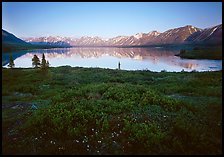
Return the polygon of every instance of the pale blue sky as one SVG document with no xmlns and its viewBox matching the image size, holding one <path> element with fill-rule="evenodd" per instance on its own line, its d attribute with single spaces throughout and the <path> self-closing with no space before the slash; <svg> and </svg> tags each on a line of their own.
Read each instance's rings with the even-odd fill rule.
<svg viewBox="0 0 224 157">
<path fill-rule="evenodd" d="M 78 37 L 85 36 L 99 36 L 105 38 L 114 37 L 120 35 L 133 35 L 140 32 L 146 33 L 155 30 L 162 32 L 172 28 L 181 27 L 187 25 L 192 25 L 196 27 L 203 28 L 211 27 L 222 23 L 222 2 L 142 2 L 87 2 L 33 2 L 2 2 L 2 27 L 3 29 L 12 33 L 19 37 L 58 36 Z"/>
</svg>

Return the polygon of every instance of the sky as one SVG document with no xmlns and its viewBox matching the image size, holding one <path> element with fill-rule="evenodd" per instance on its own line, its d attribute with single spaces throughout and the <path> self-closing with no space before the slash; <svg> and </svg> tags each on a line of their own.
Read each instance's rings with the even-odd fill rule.
<svg viewBox="0 0 224 157">
<path fill-rule="evenodd" d="M 53 2 L 2 2 L 2 29 L 3 29 L 21 38 L 28 37 L 53 36 L 75 37 L 88 36 L 98 36 L 104 38 L 109 38 L 121 35 L 133 35 L 137 33 L 147 33 L 156 30 L 163 33 L 169 29 L 191 25 L 202 29 L 214 26 L 222 23 L 222 2 L 121 2 Z"/>
</svg>

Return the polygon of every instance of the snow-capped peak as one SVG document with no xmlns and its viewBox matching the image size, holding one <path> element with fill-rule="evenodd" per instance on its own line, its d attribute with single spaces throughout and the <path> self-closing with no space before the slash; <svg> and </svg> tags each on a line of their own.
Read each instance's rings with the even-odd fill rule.
<svg viewBox="0 0 224 157">
<path fill-rule="evenodd" d="M 161 33 L 158 32 L 156 31 L 152 31 L 148 33 L 148 35 L 157 36 Z"/>
<path fill-rule="evenodd" d="M 108 38 L 102 38 L 102 40 L 107 41 L 110 39 Z"/>
<path fill-rule="evenodd" d="M 143 34 L 144 33 L 138 33 L 133 36 L 138 39 L 142 38 Z"/>
</svg>

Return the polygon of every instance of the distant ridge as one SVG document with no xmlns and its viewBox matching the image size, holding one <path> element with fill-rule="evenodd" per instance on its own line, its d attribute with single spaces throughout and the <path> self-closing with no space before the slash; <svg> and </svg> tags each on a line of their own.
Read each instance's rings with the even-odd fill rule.
<svg viewBox="0 0 224 157">
<path fill-rule="evenodd" d="M 221 44 L 222 40 L 222 24 L 218 25 L 210 28 L 202 29 L 189 25 L 182 27 L 171 29 L 168 30 L 162 33 L 159 32 L 154 30 L 148 33 L 138 33 L 134 35 L 130 36 L 119 36 L 115 37 L 105 40 L 99 37 L 90 37 L 86 36 L 78 38 L 60 37 L 55 37 L 49 36 L 51 37 L 45 37 L 33 38 L 31 37 L 24 40 L 31 43 L 40 44 L 47 44 L 52 45 L 56 44 L 61 44 L 73 46 L 142 46 L 153 45 L 176 44 Z"/>
</svg>

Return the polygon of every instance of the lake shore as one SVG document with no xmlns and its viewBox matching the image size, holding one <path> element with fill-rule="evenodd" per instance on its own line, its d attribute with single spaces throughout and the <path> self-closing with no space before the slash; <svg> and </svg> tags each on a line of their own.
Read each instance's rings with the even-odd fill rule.
<svg viewBox="0 0 224 157">
<path fill-rule="evenodd" d="M 64 66 L 55 68 L 50 67 L 48 72 L 43 72 L 39 69 L 35 69 L 31 68 L 27 69 L 18 68 L 14 69 L 8 69 L 2 68 L 2 112 L 3 154 L 74 154 L 78 155 L 87 154 L 151 154 L 222 154 L 222 139 L 222 71 L 206 72 L 151 72 L 147 70 L 135 71 L 118 70 L 95 68 L 82 68 L 76 67 Z"/>
<path fill-rule="evenodd" d="M 218 60 L 222 60 L 222 46 L 218 47 L 203 47 L 199 48 L 195 47 L 194 49 L 188 50 L 184 50 L 182 49 L 179 54 L 175 55 L 181 57 L 181 58 L 192 59 L 203 59 Z"/>
<path fill-rule="evenodd" d="M 94 67 L 115 69 L 118 68 L 119 61 L 121 69 L 128 70 L 149 70 L 153 71 L 160 72 L 164 70 L 172 72 L 189 71 L 195 70 L 198 71 L 216 71 L 222 69 L 222 60 L 214 60 L 192 59 L 183 59 L 174 55 L 179 53 L 179 50 L 160 48 L 85 48 L 81 48 L 64 48 L 46 49 L 23 51 L 12 53 L 12 57 L 14 61 L 16 67 L 27 68 L 32 67 L 32 58 L 35 54 L 41 59 L 43 52 L 45 55 L 47 60 L 48 60 L 52 67 L 56 67 L 60 66 L 69 65 L 72 67 Z M 10 54 L 5 54 L 5 52 L 2 56 L 2 65 L 6 68 L 9 61 Z"/>
</svg>

